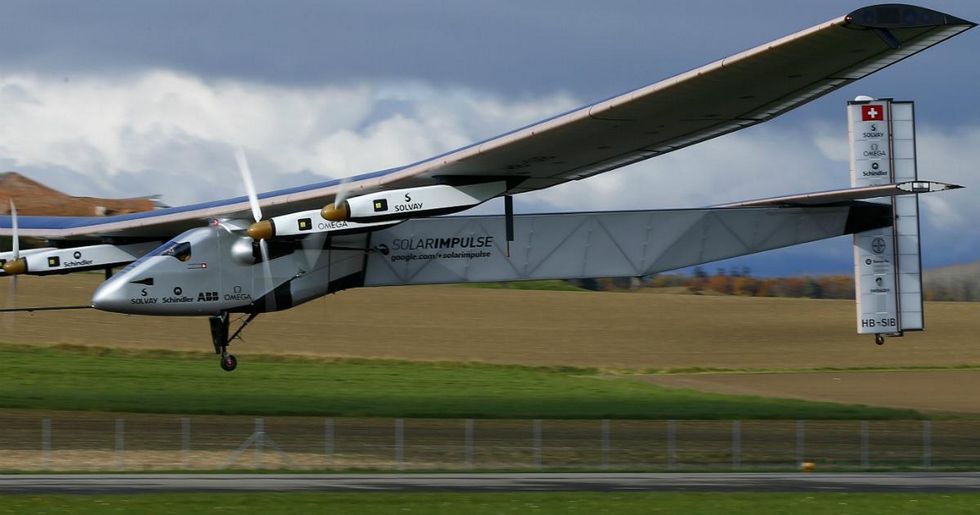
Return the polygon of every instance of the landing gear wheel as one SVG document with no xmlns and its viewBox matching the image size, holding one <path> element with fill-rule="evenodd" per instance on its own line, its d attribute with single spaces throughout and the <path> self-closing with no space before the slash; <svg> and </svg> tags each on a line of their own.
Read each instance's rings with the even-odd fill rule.
<svg viewBox="0 0 980 515">
<path fill-rule="evenodd" d="M 220 367 L 225 371 L 231 372 L 237 368 L 237 360 L 235 356 L 231 354 L 224 354 L 220 360 Z"/>
<path fill-rule="evenodd" d="M 875 334 L 875 343 L 880 346 L 884 344 L 885 343 L 885 339 L 884 335 L 880 334 Z"/>
<path fill-rule="evenodd" d="M 211 333 L 214 352 L 220 356 L 219 363 L 222 370 L 231 372 L 237 368 L 237 360 L 235 356 L 227 352 L 227 348 L 232 341 L 238 338 L 243 329 L 253 320 L 257 317 L 258 313 L 250 313 L 234 333 L 229 336 L 229 329 L 230 321 L 228 312 L 223 312 L 218 315 L 212 316 L 209 319 Z"/>
</svg>

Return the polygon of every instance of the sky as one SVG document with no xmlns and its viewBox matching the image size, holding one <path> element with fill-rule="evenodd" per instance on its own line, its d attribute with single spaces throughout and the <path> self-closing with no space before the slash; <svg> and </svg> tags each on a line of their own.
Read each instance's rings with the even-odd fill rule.
<svg viewBox="0 0 980 515">
<path fill-rule="evenodd" d="M 457 2 L 429 0 L 336 2 L 304 0 L 116 1 L 0 1 L 0 170 L 15 170 L 73 195 L 128 196 L 158 194 L 173 205 L 242 195 L 233 148 L 244 147 L 260 190 L 269 190 L 408 164 L 673 75 L 853 11 L 866 3 L 837 1 L 685 1 L 627 0 L 603 2 L 568 0 Z M 979 28 L 796 110 L 773 121 L 597 177 L 516 198 L 517 212 L 697 207 L 739 200 L 848 187 L 845 103 L 859 94 L 916 101 L 920 177 L 965 185 L 967 189 L 922 197 L 923 261 L 927 267 L 980 260 L 980 203 L 973 201 L 980 190 Z M 850 272 L 851 244 L 847 237 L 728 262 L 721 266 L 749 266 L 758 275 Z M 980 21 L 980 1 L 920 1 L 917 3 L 970 20 Z M 477 212 L 500 211 L 494 201 Z"/>
</svg>

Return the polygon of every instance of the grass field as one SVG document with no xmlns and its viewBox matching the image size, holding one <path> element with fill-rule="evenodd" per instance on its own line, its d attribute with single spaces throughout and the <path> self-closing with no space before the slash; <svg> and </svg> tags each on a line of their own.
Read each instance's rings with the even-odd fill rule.
<svg viewBox="0 0 980 515">
<path fill-rule="evenodd" d="M 696 376 L 685 387 L 760 396 L 783 395 L 804 399 L 938 411 L 975 412 L 969 398 L 958 394 L 966 372 L 970 384 L 980 376 L 980 346 L 973 344 L 980 327 L 977 303 L 927 303 L 927 332 L 910 334 L 880 347 L 854 334 L 853 302 L 813 300 L 533 290 L 553 285 L 530 282 L 524 290 L 447 287 L 376 288 L 345 291 L 282 313 L 263 315 L 232 348 L 243 364 L 233 377 L 222 377 L 211 356 L 194 356 L 200 363 L 145 362 L 154 350 L 206 352 L 210 347 L 206 321 L 200 318 L 139 317 L 87 311 L 0 316 L 5 325 L 0 340 L 43 347 L 73 345 L 138 350 L 142 355 L 116 354 L 82 370 L 48 356 L 44 362 L 24 363 L 35 374 L 48 367 L 52 382 L 62 368 L 71 375 L 66 381 L 87 390 L 92 376 L 115 378 L 138 376 L 146 398 L 166 397 L 159 388 L 217 388 L 244 383 L 269 387 L 250 393 L 264 407 L 290 395 L 304 405 L 331 403 L 316 413 L 363 414 L 351 406 L 363 404 L 368 412 L 391 414 L 372 400 L 394 389 L 404 413 L 460 416 L 533 416 L 531 410 L 546 409 L 540 416 L 636 416 L 650 413 L 650 390 L 638 401 L 619 376 L 597 375 L 596 370 L 636 372 L 737 372 L 720 386 Z M 96 273 L 22 279 L 17 305 L 84 304 L 101 278 Z M 748 372 L 820 372 L 835 370 L 899 370 L 875 375 L 875 381 L 856 388 L 810 380 L 804 388 L 786 389 L 790 375 L 771 374 L 750 378 Z M 305 356 L 319 359 L 350 358 L 471 363 L 467 366 L 387 364 L 379 369 L 360 363 L 353 379 L 343 375 L 353 362 L 327 367 L 305 361 L 275 364 L 258 355 Z M 70 389 L 40 384 L 50 407 L 144 405 L 129 393 L 96 402 L 94 391 L 80 396 Z M 561 381 L 551 380 L 529 389 L 503 375 L 506 368 L 482 369 L 472 362 L 586 369 L 565 371 Z M 616 377 L 617 394 L 595 397 L 583 393 L 596 387 L 597 377 Z M 564 391 L 570 397 L 602 401 L 589 407 L 585 400 L 566 410 L 552 405 Z M 7 405 L 22 406 L 31 397 L 15 379 Z M 666 416 L 691 417 L 686 391 Z M 455 390 L 477 395 L 470 406 L 460 405 Z M 327 393 L 306 394 L 305 387 L 351 395 L 334 399 Z M 909 368 L 923 375 L 914 385 L 908 381 Z M 632 399 L 614 407 L 609 402 L 621 394 Z M 292 379 L 282 388 L 268 374 Z M 210 401 L 197 400 L 186 405 L 197 410 Z M 692 409 L 695 414 L 711 404 L 698 401 Z M 189 374 L 176 387 L 165 381 Z M 668 387 L 688 379 L 666 378 Z M 749 409 L 749 417 L 773 411 Z M 720 410 L 718 417 L 732 416 L 732 410 Z M 434 375 L 425 372 L 427 366 L 442 370 Z M 237 376 L 260 373 L 253 381 Z M 408 390 L 399 389 L 399 382 L 410 382 Z M 434 395 L 444 400 L 433 409 Z M 236 401 L 227 401 L 237 413 Z"/>
<path fill-rule="evenodd" d="M 894 377 L 880 371 L 880 383 L 840 389 L 839 403 L 771 398 L 789 394 L 786 371 L 915 369 L 925 375 L 920 400 L 965 385 L 962 374 L 980 372 L 980 348 L 972 343 L 980 324 L 974 303 L 928 305 L 929 332 L 891 340 L 881 348 L 853 335 L 853 302 L 843 301 L 445 287 L 363 289 L 345 292 L 281 313 L 263 315 L 231 349 L 240 357 L 239 371 L 222 373 L 211 350 L 205 319 L 132 317 L 89 311 L 18 316 L 0 336 L 15 345 L 0 345 L 0 414 L 11 435 L 0 466 L 11 469 L 122 470 L 113 441 L 113 423 L 125 417 L 127 470 L 217 469 L 255 427 L 251 415 L 267 418 L 269 431 L 300 469 L 360 467 L 422 469 L 467 467 L 462 452 L 463 418 L 478 418 L 473 463 L 484 468 L 533 466 L 530 419 L 587 419 L 543 421 L 545 467 L 596 467 L 600 460 L 598 419 L 612 419 L 609 463 L 625 467 L 668 467 L 668 419 L 677 419 L 677 458 L 686 466 L 731 467 L 732 419 L 740 420 L 745 467 L 794 467 L 797 419 L 807 419 L 807 457 L 817 457 L 821 467 L 861 467 L 859 427 L 871 427 L 870 463 L 878 467 L 919 466 L 923 424 L 916 410 L 858 406 L 875 402 L 874 390 L 903 394 Z M 749 397 L 653 385 L 644 374 L 726 370 L 748 378 L 770 371 Z M 18 305 L 86 303 L 98 276 L 24 278 Z M 976 457 L 959 455 L 973 442 L 974 426 L 963 419 L 933 416 L 935 465 L 972 467 Z M 395 461 L 391 448 L 394 418 L 406 418 L 406 461 Z M 193 450 L 181 455 L 180 416 L 193 415 Z M 325 458 L 324 417 L 336 417 L 337 449 Z M 50 457 L 39 448 L 41 417 L 49 419 L 53 440 Z M 512 509 L 505 499 L 495 512 Z M 637 510 L 650 511 L 645 500 Z"/>
<path fill-rule="evenodd" d="M 299 513 L 386 514 L 393 513 L 445 514 L 534 514 L 595 513 L 636 514 L 665 513 L 745 515 L 787 514 L 804 515 L 891 514 L 973 514 L 980 510 L 980 494 L 854 494 L 808 493 L 748 494 L 722 493 L 421 493 L 404 494 L 382 493 L 292 493 L 288 494 L 236 493 L 231 494 L 57 495 L 30 496 L 22 495 L 0 496 L 0 513 L 179 513 L 186 514 L 248 511 L 262 514 Z"/>
<path fill-rule="evenodd" d="M 324 360 L 252 356 L 230 375 L 217 369 L 214 356 L 205 354 L 102 349 L 16 346 L 2 345 L 0 351 L 3 372 L 0 376 L 0 407 L 6 408 L 164 413 L 410 417 L 682 419 L 881 419 L 918 417 L 915 411 L 706 393 L 651 385 L 634 376 L 603 374 L 594 369 L 366 360 Z"/>
</svg>

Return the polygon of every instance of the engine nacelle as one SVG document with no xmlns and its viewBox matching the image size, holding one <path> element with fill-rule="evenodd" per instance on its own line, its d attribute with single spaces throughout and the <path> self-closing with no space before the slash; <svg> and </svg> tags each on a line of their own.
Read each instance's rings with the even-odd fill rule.
<svg viewBox="0 0 980 515">
<path fill-rule="evenodd" d="M 299 236 L 316 233 L 323 233 L 346 234 L 361 232 L 399 223 L 403 220 L 395 220 L 371 223 L 361 223 L 349 221 L 333 221 L 324 219 L 321 215 L 321 210 L 309 210 L 275 217 L 260 221 L 249 226 L 246 232 L 253 240 L 269 239 L 279 236 Z"/>
<path fill-rule="evenodd" d="M 19 253 L 19 257 L 17 261 L 21 261 L 21 263 L 13 266 L 14 254 L 12 251 L 0 252 L 0 277 L 8 275 L 15 275 L 18 273 L 24 273 L 18 269 L 27 265 L 23 262 L 23 258 L 30 255 L 57 249 L 53 247 L 43 247 L 45 248 L 22 249 Z M 16 273 L 14 274 L 9 274 L 3 269 L 8 262 L 12 263 L 11 269 Z"/>
<path fill-rule="evenodd" d="M 33 249 L 29 251 L 24 251 L 18 260 L 8 260 L 2 265 L 6 275 L 15 275 L 22 274 L 37 275 L 60 274 L 118 266 L 131 263 L 160 245 L 160 241 L 119 245 L 103 244 L 70 248 Z"/>
<path fill-rule="evenodd" d="M 507 186 L 505 181 L 493 182 L 461 186 L 437 185 L 386 191 L 350 198 L 338 205 L 330 204 L 319 211 L 323 219 L 331 221 L 377 222 L 449 214 L 467 209 L 506 192 Z"/>
</svg>

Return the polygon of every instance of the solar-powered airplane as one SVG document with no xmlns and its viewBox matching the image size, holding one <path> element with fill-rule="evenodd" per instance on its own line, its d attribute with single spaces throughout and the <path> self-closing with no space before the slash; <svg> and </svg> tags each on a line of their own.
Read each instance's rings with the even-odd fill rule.
<svg viewBox="0 0 980 515">
<path fill-rule="evenodd" d="M 628 276 L 639 276 L 846 234 L 855 234 L 856 274 L 868 283 L 857 292 L 878 303 L 859 313 L 859 329 L 882 336 L 921 328 L 921 309 L 915 313 L 912 276 L 918 272 L 917 193 L 947 189 L 949 185 L 919 180 L 901 154 L 909 106 L 862 99 L 851 105 L 852 188 L 753 201 L 700 209 L 513 215 L 511 196 L 586 178 L 764 122 L 972 28 L 974 23 L 921 7 L 893 4 L 870 6 L 654 84 L 408 166 L 256 195 L 244 153 L 236 155 L 248 196 L 111 217 L 17 217 L 15 209 L 0 218 L 0 235 L 13 236 L 13 251 L 1 254 L 4 275 L 65 273 L 106 269 L 106 280 L 95 290 L 90 307 L 111 312 L 147 315 L 209 316 L 213 344 L 223 370 L 234 370 L 238 361 L 226 348 L 258 314 L 287 309 L 342 289 L 370 286 Z M 505 198 L 503 216 L 438 216 L 462 211 L 497 197 Z M 46 239 L 50 247 L 20 251 L 20 235 Z M 237 330 L 230 331 L 231 314 L 243 315 Z M 58 307 L 13 308 L 24 311 Z"/>
</svg>

